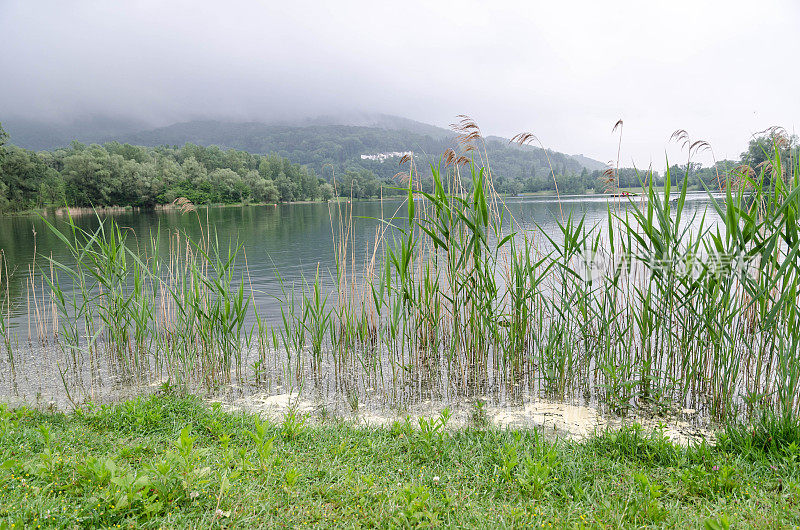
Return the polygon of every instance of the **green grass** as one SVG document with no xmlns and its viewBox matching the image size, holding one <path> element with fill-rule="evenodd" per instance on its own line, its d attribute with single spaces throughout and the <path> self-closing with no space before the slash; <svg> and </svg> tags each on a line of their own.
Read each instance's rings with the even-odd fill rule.
<svg viewBox="0 0 800 530">
<path fill-rule="evenodd" d="M 624 527 L 663 526 L 720 528 L 735 527 L 791 527 L 800 524 L 800 463 L 789 425 L 779 426 L 783 434 L 766 450 L 742 437 L 721 433 L 719 446 L 678 447 L 635 426 L 603 434 L 586 442 L 546 441 L 536 431 L 446 430 L 447 416 L 380 429 L 359 428 L 340 422 L 312 424 L 293 414 L 277 424 L 262 423 L 253 415 L 225 413 L 194 398 L 164 395 L 98 408 L 85 408 L 69 415 L 21 409 L 0 411 L 0 528 L 157 527 L 386 527 Z M 776 423 L 763 422 L 740 431 L 760 440 Z"/>
</svg>

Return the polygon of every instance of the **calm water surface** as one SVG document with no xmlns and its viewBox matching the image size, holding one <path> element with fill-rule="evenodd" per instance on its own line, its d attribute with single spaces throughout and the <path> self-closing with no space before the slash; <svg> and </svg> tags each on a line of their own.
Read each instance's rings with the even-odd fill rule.
<svg viewBox="0 0 800 530">
<path fill-rule="evenodd" d="M 328 285 L 335 274 L 333 231 L 337 232 L 341 218 L 352 219 L 353 226 L 349 256 L 358 268 L 373 257 L 377 232 L 381 230 L 392 231 L 378 219 L 391 220 L 401 225 L 406 214 L 404 202 L 399 200 L 357 202 L 350 204 L 302 204 L 203 208 L 194 213 L 182 213 L 176 210 L 103 214 L 99 217 L 111 216 L 123 227 L 129 230 L 130 241 L 147 240 L 157 232 L 161 233 L 163 253 L 169 251 L 165 243 L 170 232 L 185 231 L 197 239 L 209 225 L 221 241 L 239 241 L 246 255 L 249 279 L 256 294 L 255 302 L 261 315 L 273 322 L 280 316 L 279 303 L 282 294 L 281 281 L 285 286 L 313 280 L 317 270 Z M 61 262 L 70 262 L 70 257 L 64 245 L 41 218 L 33 216 L 0 216 L 0 244 L 10 275 L 13 324 L 19 334 L 25 333 L 27 309 L 26 300 L 28 270 L 36 258 L 36 267 L 46 267 L 48 255 Z M 605 230 L 610 200 L 605 197 L 578 196 L 561 198 L 560 202 L 554 197 L 529 197 L 506 199 L 508 210 L 522 228 L 532 233 L 540 229 L 558 241 L 560 234 L 557 222 L 562 216 L 585 217 L 587 227 L 597 224 Z M 689 194 L 684 212 L 684 220 L 696 216 L 695 225 L 706 212 L 706 225 L 716 216 L 705 193 Z M 86 229 L 96 229 L 99 220 L 93 214 L 76 218 L 76 224 Z M 64 218 L 49 217 L 48 221 L 65 230 Z"/>
</svg>

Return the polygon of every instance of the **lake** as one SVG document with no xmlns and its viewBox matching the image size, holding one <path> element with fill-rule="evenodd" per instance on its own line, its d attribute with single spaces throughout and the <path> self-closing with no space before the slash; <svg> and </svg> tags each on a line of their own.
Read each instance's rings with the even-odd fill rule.
<svg viewBox="0 0 800 530">
<path fill-rule="evenodd" d="M 157 231 L 165 241 L 170 233 L 184 231 L 197 239 L 209 225 L 220 241 L 237 242 L 242 245 L 247 258 L 248 281 L 258 295 L 255 301 L 260 313 L 275 323 L 281 314 L 276 300 L 282 297 L 281 283 L 286 286 L 314 280 L 317 268 L 328 285 L 335 274 L 335 247 L 333 237 L 343 219 L 352 218 L 352 236 L 349 256 L 358 264 L 372 259 L 377 232 L 384 229 L 389 238 L 392 231 L 380 218 L 404 226 L 406 214 L 405 202 L 401 200 L 322 204 L 318 203 L 200 208 L 196 212 L 182 213 L 177 210 L 116 212 L 112 214 L 99 214 L 100 219 L 111 215 L 120 226 L 128 229 L 130 241 L 143 238 L 146 242 Z M 36 259 L 38 267 L 47 267 L 46 257 L 69 263 L 70 257 L 64 245 L 41 218 L 36 216 L 0 216 L 0 244 L 11 278 L 12 319 L 15 330 L 23 336 L 27 331 L 26 283 L 29 269 Z M 628 199 L 611 199 L 599 196 L 568 196 L 562 197 L 537 196 L 504 199 L 508 210 L 522 229 L 533 233 L 541 231 L 558 241 L 560 237 L 558 222 L 562 216 L 585 217 L 586 226 L 597 224 L 604 230 L 610 205 L 624 204 Z M 705 226 L 716 216 L 706 193 L 688 193 L 683 219 L 696 218 L 696 225 L 704 213 L 708 214 Z M 98 226 L 98 216 L 85 214 L 75 218 L 76 225 L 92 231 Z M 66 231 L 64 217 L 47 217 L 47 221 Z"/>
</svg>

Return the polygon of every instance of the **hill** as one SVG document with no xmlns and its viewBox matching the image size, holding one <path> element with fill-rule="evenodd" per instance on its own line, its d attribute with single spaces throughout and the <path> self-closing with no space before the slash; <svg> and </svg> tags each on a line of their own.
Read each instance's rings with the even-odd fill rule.
<svg viewBox="0 0 800 530">
<path fill-rule="evenodd" d="M 257 154 L 275 154 L 307 166 L 329 179 L 332 174 L 367 171 L 382 179 L 392 178 L 399 170 L 397 163 L 404 152 L 413 151 L 418 168 L 424 171 L 432 164 L 438 164 L 439 158 L 448 148 L 459 149 L 454 133 L 448 130 L 394 116 L 379 115 L 365 117 L 363 126 L 335 123 L 336 117 L 320 118 L 298 125 L 209 121 L 192 121 L 110 138 L 120 142 L 146 146 L 181 145 L 188 142 L 243 150 Z M 606 167 L 603 163 L 581 156 L 572 156 L 553 151 L 547 152 L 537 147 L 512 145 L 506 139 L 492 137 L 486 139 L 486 148 L 495 175 L 500 181 L 515 182 L 520 185 L 510 191 L 549 189 L 551 180 L 551 168 L 557 175 L 575 176 Z"/>
<path fill-rule="evenodd" d="M 578 154 L 576 155 L 572 155 L 572 158 L 576 160 L 580 163 L 585 167 L 591 171 L 602 171 L 610 167 L 604 163 L 587 157 L 582 154 Z"/>
<path fill-rule="evenodd" d="M 343 115 L 322 116 L 289 123 L 235 122 L 200 120 L 178 123 L 164 127 L 145 129 L 137 128 L 137 122 L 96 118 L 64 124 L 14 121 L 4 124 L 10 135 L 10 143 L 33 150 L 50 149 L 67 145 L 73 140 L 89 143 L 117 142 L 151 147 L 193 144 L 241 150 L 260 155 L 276 155 L 307 167 L 329 181 L 335 175 L 338 179 L 351 182 L 355 179 L 366 182 L 371 177 L 387 183 L 401 169 L 397 163 L 405 152 L 413 152 L 416 165 L 423 175 L 430 175 L 430 166 L 439 164 L 441 155 L 449 148 L 460 151 L 454 132 L 446 129 L 400 117 L 382 114 L 352 113 Z M 498 189 L 506 193 L 533 192 L 553 189 L 553 172 L 558 177 L 560 191 L 579 193 L 596 187 L 596 177 L 589 174 L 605 167 L 602 163 L 580 155 L 574 156 L 530 146 L 518 146 L 503 138 L 490 137 L 484 142 Z"/>
</svg>

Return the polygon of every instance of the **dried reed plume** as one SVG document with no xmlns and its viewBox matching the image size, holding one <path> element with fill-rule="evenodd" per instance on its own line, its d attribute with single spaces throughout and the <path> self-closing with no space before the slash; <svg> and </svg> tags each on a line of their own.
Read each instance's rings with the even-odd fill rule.
<svg viewBox="0 0 800 530">
<path fill-rule="evenodd" d="M 555 190 L 559 205 L 560 213 L 562 221 L 564 220 L 564 214 L 557 182 L 553 167 L 548 152 L 544 147 L 542 143 L 537 136 L 529 132 L 525 132 L 516 134 L 508 143 L 515 143 L 521 146 L 537 143 L 544 152 L 553 180 Z"/>
<path fill-rule="evenodd" d="M 472 151 L 477 149 L 476 143 L 483 138 L 480 128 L 473 119 L 466 115 L 458 115 L 459 121 L 450 125 L 451 129 L 457 133 L 457 141 L 467 152 Z"/>
<path fill-rule="evenodd" d="M 178 206 L 182 214 L 183 213 L 187 213 L 196 211 L 196 207 L 188 198 L 184 197 L 179 197 L 174 200 L 172 204 Z"/>
</svg>

